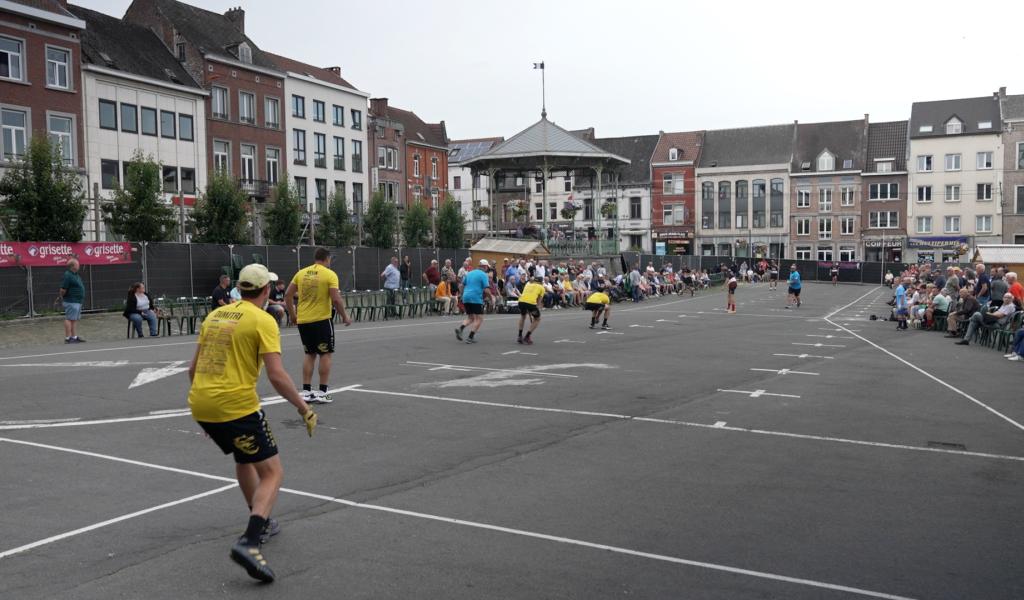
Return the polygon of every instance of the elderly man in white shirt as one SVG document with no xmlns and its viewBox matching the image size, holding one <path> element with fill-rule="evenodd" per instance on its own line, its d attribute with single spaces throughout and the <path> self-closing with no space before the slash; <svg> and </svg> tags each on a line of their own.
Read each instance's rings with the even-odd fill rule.
<svg viewBox="0 0 1024 600">
<path fill-rule="evenodd" d="M 986 313 L 976 312 L 970 319 L 966 333 L 963 339 L 955 343 L 958 345 L 969 345 L 973 339 L 979 327 L 985 326 L 992 327 L 1005 324 L 1015 313 L 1017 309 L 1014 303 L 1012 294 L 1006 293 L 1003 297 L 1003 304 L 997 308 L 993 309 Z"/>
</svg>

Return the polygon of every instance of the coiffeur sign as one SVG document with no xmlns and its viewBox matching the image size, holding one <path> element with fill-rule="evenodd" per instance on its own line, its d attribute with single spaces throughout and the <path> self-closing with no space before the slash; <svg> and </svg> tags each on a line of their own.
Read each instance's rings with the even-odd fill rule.
<svg viewBox="0 0 1024 600">
<path fill-rule="evenodd" d="M 0 267 L 33 266 L 31 267 L 64 266 L 69 258 L 76 258 L 83 265 L 131 264 L 131 242 L 85 242 L 75 243 L 53 242 L 0 242 Z"/>
</svg>

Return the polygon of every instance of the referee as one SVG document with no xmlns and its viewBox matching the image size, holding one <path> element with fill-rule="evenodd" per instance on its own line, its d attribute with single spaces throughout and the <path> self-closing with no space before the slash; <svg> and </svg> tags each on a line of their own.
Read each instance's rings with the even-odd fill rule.
<svg viewBox="0 0 1024 600">
<path fill-rule="evenodd" d="M 189 368 L 191 384 L 188 400 L 193 417 L 224 453 L 234 455 L 237 481 L 250 511 L 249 521 L 244 533 L 232 547 L 229 557 L 244 568 L 250 576 L 263 582 L 272 582 L 275 576 L 261 552 L 261 544 L 279 531 L 279 524 L 270 517 L 283 477 L 276 441 L 262 412 L 256 386 L 262 366 L 266 366 L 268 379 L 278 393 L 299 410 L 311 437 L 318 417 L 296 391 L 293 382 L 282 365 L 279 329 L 274 318 L 262 309 L 269 296 L 269 283 L 276 277 L 262 265 L 250 264 L 240 271 L 237 285 L 243 299 L 214 310 L 203 321 L 195 354 Z"/>
</svg>

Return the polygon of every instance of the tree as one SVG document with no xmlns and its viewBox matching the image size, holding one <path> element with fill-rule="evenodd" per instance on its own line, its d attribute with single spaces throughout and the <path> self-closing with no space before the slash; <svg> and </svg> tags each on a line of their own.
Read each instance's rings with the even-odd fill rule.
<svg viewBox="0 0 1024 600">
<path fill-rule="evenodd" d="M 394 203 L 386 201 L 382 192 L 378 191 L 373 194 L 364 218 L 364 230 L 370 246 L 381 248 L 393 247 L 397 221 L 397 209 Z"/>
<path fill-rule="evenodd" d="M 128 240 L 137 241 L 167 241 L 173 237 L 177 227 L 174 210 L 162 202 L 162 167 L 150 156 L 145 155 L 138 149 L 128 164 L 126 180 L 123 187 L 119 185 L 114 191 L 111 200 L 102 206 L 103 219 L 111 232 Z"/>
<path fill-rule="evenodd" d="M 339 197 L 332 193 L 328 197 L 328 205 L 327 212 L 321 215 L 317 238 L 320 243 L 327 246 L 351 246 L 357 234 L 355 225 L 351 221 L 344 195 Z"/>
<path fill-rule="evenodd" d="M 464 247 L 465 219 L 457 202 L 449 195 L 437 213 L 437 245 L 442 248 L 460 248 Z"/>
<path fill-rule="evenodd" d="M 421 247 L 426 246 L 431 228 L 430 214 L 425 205 L 421 202 L 416 202 L 407 210 L 402 225 L 402 232 L 404 240 L 404 246 L 413 247 Z"/>
<path fill-rule="evenodd" d="M 11 238 L 20 241 L 53 241 L 76 242 L 81 241 L 83 220 L 86 213 L 84 188 L 79 175 L 65 165 L 58 147 L 52 144 L 46 135 L 40 134 L 32 137 L 23 159 L 7 171 L 0 183 L 0 217 Z"/>
<path fill-rule="evenodd" d="M 266 236 L 269 243 L 275 245 L 294 245 L 298 243 L 302 228 L 301 217 L 302 209 L 295 186 L 289 183 L 290 179 L 285 172 L 278 184 L 274 187 L 273 194 L 274 200 L 270 207 L 264 211 L 266 227 Z"/>
<path fill-rule="evenodd" d="M 239 187 L 236 181 L 222 172 L 217 172 L 210 177 L 204 194 L 198 199 L 192 214 L 194 229 L 193 241 L 198 242 L 226 244 L 241 244 L 248 243 L 250 239 L 246 207 L 247 196 Z"/>
</svg>

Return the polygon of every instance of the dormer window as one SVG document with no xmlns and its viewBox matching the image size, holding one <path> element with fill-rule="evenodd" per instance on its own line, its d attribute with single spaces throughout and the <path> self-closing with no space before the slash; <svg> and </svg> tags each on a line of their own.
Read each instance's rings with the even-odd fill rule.
<svg viewBox="0 0 1024 600">
<path fill-rule="evenodd" d="M 932 125 L 921 125 L 919 128 L 919 132 L 922 133 L 930 133 L 934 130 L 933 129 Z"/>
<path fill-rule="evenodd" d="M 848 170 L 853 168 L 853 160 L 851 159 L 844 159 L 843 164 L 843 168 L 844 170 Z"/>
<path fill-rule="evenodd" d="M 252 56 L 252 51 L 250 47 L 247 43 L 243 42 L 238 47 L 238 57 L 241 62 L 248 64 L 252 64 L 253 59 Z"/>
<path fill-rule="evenodd" d="M 992 122 L 990 121 L 982 121 L 978 123 L 978 129 L 991 129 L 992 127 Z"/>
<path fill-rule="evenodd" d="M 835 167 L 835 157 L 831 153 L 826 150 L 817 158 L 817 171 L 833 171 Z"/>
<path fill-rule="evenodd" d="M 679 152 L 678 148 L 670 148 L 669 151 L 669 160 L 671 161 L 675 161 L 679 160 Z"/>
<path fill-rule="evenodd" d="M 962 122 L 955 117 L 946 122 L 946 135 L 962 134 Z"/>
</svg>

